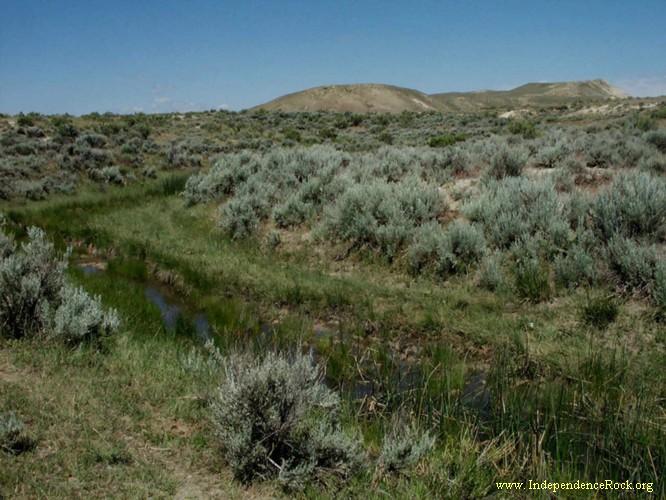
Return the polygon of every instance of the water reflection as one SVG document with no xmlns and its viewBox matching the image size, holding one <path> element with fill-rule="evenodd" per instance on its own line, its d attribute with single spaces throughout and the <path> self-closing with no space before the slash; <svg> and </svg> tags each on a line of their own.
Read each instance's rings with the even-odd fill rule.
<svg viewBox="0 0 666 500">
<path fill-rule="evenodd" d="M 145 297 L 159 309 L 165 329 L 174 331 L 178 329 L 180 322 L 187 322 L 188 319 L 183 312 L 183 306 L 175 302 L 175 300 L 168 297 L 159 289 L 153 286 L 147 286 L 144 291 Z M 194 315 L 191 322 L 197 335 L 203 340 L 207 340 L 211 338 L 211 331 L 210 324 L 206 315 L 200 312 Z"/>
</svg>

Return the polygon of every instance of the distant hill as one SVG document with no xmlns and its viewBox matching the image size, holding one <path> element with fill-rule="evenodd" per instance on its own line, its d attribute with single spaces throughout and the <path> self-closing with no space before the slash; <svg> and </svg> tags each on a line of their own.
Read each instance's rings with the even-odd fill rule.
<svg viewBox="0 0 666 500">
<path fill-rule="evenodd" d="M 361 113 L 370 112 L 434 111 L 439 109 L 430 96 L 416 90 L 383 84 L 352 84 L 350 85 L 334 85 L 317 87 L 283 96 L 253 109 L 258 109 L 292 111 L 345 111 Z"/>
<path fill-rule="evenodd" d="M 371 112 L 383 112 L 396 113 L 404 111 L 417 111 L 469 112 L 487 109 L 512 109 L 530 107 L 547 107 L 564 105 L 575 101 L 594 102 L 628 97 L 625 93 L 603 80 L 591 80 L 589 81 L 546 83 L 529 83 L 511 90 L 501 91 L 454 92 L 433 94 L 429 95 L 417 90 L 382 84 L 358 84 L 321 86 L 283 96 L 251 109 L 280 110 L 289 112 L 306 111 Z"/>
<path fill-rule="evenodd" d="M 564 105 L 576 101 L 590 102 L 628 97 L 624 92 L 603 80 L 548 83 L 529 83 L 510 90 L 502 91 L 491 91 L 439 93 L 430 96 L 441 110 L 469 111 L 494 108 L 509 109 L 536 107 L 548 107 Z"/>
</svg>

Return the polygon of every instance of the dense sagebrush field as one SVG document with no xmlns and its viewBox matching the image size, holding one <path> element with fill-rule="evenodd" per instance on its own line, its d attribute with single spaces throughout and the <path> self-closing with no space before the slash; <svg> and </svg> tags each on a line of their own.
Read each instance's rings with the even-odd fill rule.
<svg viewBox="0 0 666 500">
<path fill-rule="evenodd" d="M 160 115 L 0 116 L 0 497 L 321 497 L 468 498 L 521 496 L 498 490 L 498 482 L 606 481 L 648 483 L 654 496 L 666 496 L 666 377 L 666 105 L 627 101 L 610 113 L 586 113 L 582 105 L 530 111 L 507 119 L 496 113 L 453 115 L 434 113 L 373 114 L 246 112 L 212 112 Z M 596 491 L 598 497 L 623 495 L 618 491 Z M 530 491 L 528 496 L 551 497 L 548 491 Z"/>
</svg>

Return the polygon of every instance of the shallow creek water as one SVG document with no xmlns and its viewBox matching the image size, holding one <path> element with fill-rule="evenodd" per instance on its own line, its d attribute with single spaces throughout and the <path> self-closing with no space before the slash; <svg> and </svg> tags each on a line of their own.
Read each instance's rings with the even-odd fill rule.
<svg viewBox="0 0 666 500">
<path fill-rule="evenodd" d="M 212 339 L 213 333 L 209 319 L 205 311 L 194 311 L 172 291 L 160 284 L 149 282 L 144 284 L 144 297 L 158 308 L 166 331 L 176 331 L 181 321 L 193 326 L 195 334 L 202 343 Z M 474 373 L 467 378 L 463 392 L 463 404 L 483 412 L 489 405 L 489 394 L 485 384 L 485 378 L 482 374 Z M 393 385 L 400 391 L 410 391 L 416 389 L 422 381 L 420 371 L 416 363 L 407 363 L 399 360 Z M 313 328 L 310 346 L 310 352 L 315 360 L 326 363 L 325 354 L 318 349 L 317 342 L 332 340 L 341 336 L 335 325 L 316 323 Z M 381 392 L 381 383 L 357 377 L 348 386 L 354 399 L 370 398 Z M 260 323 L 259 334 L 265 345 L 273 345 L 273 336 L 277 334 L 279 324 Z M 85 276 L 90 276 L 107 270 L 103 262 L 79 262 L 77 265 Z"/>
</svg>

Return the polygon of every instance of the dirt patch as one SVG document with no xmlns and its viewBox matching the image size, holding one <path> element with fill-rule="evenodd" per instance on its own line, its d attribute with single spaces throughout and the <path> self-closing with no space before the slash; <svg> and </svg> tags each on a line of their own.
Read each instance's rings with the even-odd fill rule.
<svg viewBox="0 0 666 500">
<path fill-rule="evenodd" d="M 205 468 L 197 468 L 183 460 L 177 449 L 155 447 L 135 436 L 127 441 L 133 452 L 144 460 L 155 463 L 159 463 L 166 470 L 177 485 L 173 498 L 179 500 L 202 499 L 250 499 L 255 500 L 278 498 L 266 487 L 258 486 L 244 487 L 234 481 L 229 471 L 224 469 L 216 471 Z"/>
</svg>

